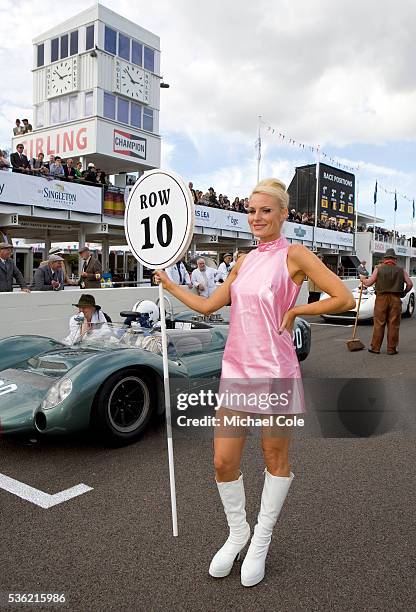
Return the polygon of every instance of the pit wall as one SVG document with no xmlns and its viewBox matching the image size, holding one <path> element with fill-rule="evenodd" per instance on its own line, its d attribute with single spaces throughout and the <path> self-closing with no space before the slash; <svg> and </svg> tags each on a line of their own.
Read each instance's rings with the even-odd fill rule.
<svg viewBox="0 0 416 612">
<path fill-rule="evenodd" d="M 0 338 L 16 335 L 34 334 L 47 336 L 61 341 L 68 333 L 68 325 L 70 317 L 77 312 L 77 308 L 73 306 L 78 300 L 83 291 L 79 289 L 68 289 L 58 292 L 33 292 L 29 294 L 18 292 L 0 294 L 0 306 L 1 310 L 0 327 Z M 137 301 L 144 299 L 157 300 L 158 296 L 158 287 L 125 287 L 127 288 L 92 289 L 87 291 L 95 296 L 96 301 L 111 318 L 114 323 L 122 320 L 119 313 L 123 310 L 130 310 Z M 304 282 L 297 301 L 299 305 L 307 302 L 308 295 L 307 282 Z M 175 313 L 187 308 L 174 298 L 170 297 Z M 352 290 L 357 286 L 357 279 L 349 279 L 342 282 Z M 414 282 L 416 286 L 416 278 L 412 278 Z"/>
</svg>

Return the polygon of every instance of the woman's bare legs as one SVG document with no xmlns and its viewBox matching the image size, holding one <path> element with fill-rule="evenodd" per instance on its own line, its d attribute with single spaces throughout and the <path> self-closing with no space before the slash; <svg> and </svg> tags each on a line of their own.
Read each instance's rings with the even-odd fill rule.
<svg viewBox="0 0 416 612">
<path fill-rule="evenodd" d="M 224 416 L 239 414 L 226 408 L 220 408 L 216 415 L 221 424 L 215 427 L 214 436 L 214 465 L 217 482 L 230 482 L 238 479 L 240 472 L 240 464 L 246 438 L 246 429 L 238 426 L 232 426 L 224 424 Z"/>
<path fill-rule="evenodd" d="M 269 473 L 274 476 L 290 476 L 289 452 L 291 437 L 291 433 L 290 429 L 286 427 L 272 426 L 267 425 L 262 427 L 262 447 L 265 464 Z"/>
</svg>

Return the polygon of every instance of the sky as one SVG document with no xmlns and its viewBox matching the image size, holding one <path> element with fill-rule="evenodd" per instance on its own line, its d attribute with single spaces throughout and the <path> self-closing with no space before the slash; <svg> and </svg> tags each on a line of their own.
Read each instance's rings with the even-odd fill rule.
<svg viewBox="0 0 416 612">
<path fill-rule="evenodd" d="M 288 143 L 288 139 L 316 147 L 343 164 L 360 168 L 355 174 L 359 182 L 358 209 L 372 216 L 374 185 L 378 181 L 377 215 L 385 219 L 385 227 L 394 227 L 394 190 L 398 193 L 397 229 L 410 236 L 412 216 L 412 200 L 416 195 L 416 73 L 414 69 L 416 8 L 415 0 L 382 0 L 350 0 L 343 2 L 324 0 L 160 0 L 153 2 L 138 0 L 101 0 L 103 4 L 161 37 L 161 72 L 171 88 L 161 90 L 160 130 L 162 138 L 162 167 L 174 170 L 205 192 L 210 186 L 231 198 L 249 195 L 257 179 L 257 154 L 255 148 L 259 122 L 262 145 L 260 177 L 276 176 L 289 185 L 297 166 L 316 162 L 315 153 Z M 35 3 L 28 0 L 0 0 L 0 60 L 2 86 L 0 90 L 0 148 L 10 148 L 11 131 L 16 117 L 32 117 L 31 95 L 32 39 L 68 17 L 65 4 Z M 71 0 L 70 10 L 73 15 L 94 4 L 84 0 Z"/>
</svg>

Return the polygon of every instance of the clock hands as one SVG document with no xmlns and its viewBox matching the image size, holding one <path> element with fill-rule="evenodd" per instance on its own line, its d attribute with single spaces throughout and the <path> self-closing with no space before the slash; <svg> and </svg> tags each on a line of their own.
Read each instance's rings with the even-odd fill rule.
<svg viewBox="0 0 416 612">
<path fill-rule="evenodd" d="M 129 70 L 127 69 L 129 68 L 125 68 L 125 71 L 128 75 L 132 84 L 141 84 L 140 81 L 135 81 L 130 74 Z"/>
<path fill-rule="evenodd" d="M 135 82 L 132 78 L 128 69 L 129 68 L 125 68 L 125 72 L 127 73 L 129 77 L 131 82 L 134 84 L 135 84 Z"/>
<path fill-rule="evenodd" d="M 58 75 L 58 77 L 62 80 L 67 77 L 70 76 L 70 73 L 68 73 L 62 76 L 55 70 L 54 69 L 54 73 Z"/>
</svg>

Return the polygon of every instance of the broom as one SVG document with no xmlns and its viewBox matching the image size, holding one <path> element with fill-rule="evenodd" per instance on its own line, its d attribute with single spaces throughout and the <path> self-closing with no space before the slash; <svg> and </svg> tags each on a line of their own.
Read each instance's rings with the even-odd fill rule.
<svg viewBox="0 0 416 612">
<path fill-rule="evenodd" d="M 352 339 L 347 342 L 347 346 L 348 350 L 352 352 L 362 350 L 366 347 L 359 339 L 355 337 L 357 328 L 359 313 L 362 295 L 363 289 L 363 283 L 361 283 L 358 303 L 354 326 Z"/>
</svg>

